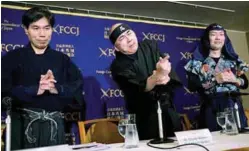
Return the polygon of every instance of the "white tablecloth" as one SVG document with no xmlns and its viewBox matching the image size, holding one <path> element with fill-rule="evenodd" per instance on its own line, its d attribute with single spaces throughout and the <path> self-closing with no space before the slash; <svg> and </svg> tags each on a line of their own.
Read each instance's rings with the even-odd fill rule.
<svg viewBox="0 0 249 151">
<path fill-rule="evenodd" d="M 213 140 L 213 144 L 205 145 L 205 147 L 209 149 L 211 151 L 220 151 L 228 149 L 236 148 L 249 147 L 249 134 L 228 135 L 224 134 L 220 134 L 220 132 L 212 132 Z M 140 141 L 139 143 L 139 147 L 137 148 L 127 149 L 123 148 L 123 143 L 111 144 L 107 145 L 111 148 L 105 149 L 105 151 L 118 151 L 122 150 L 135 151 L 149 151 L 162 150 L 160 149 L 152 148 L 146 145 L 148 141 L 149 140 L 145 141 Z M 30 149 L 22 150 L 23 151 L 72 151 L 72 148 L 67 145 L 60 145 L 56 146 L 46 147 Z M 205 151 L 205 149 L 197 146 L 184 146 L 176 149 L 172 149 L 169 151 L 177 151 L 181 150 L 188 151 Z M 160 144 L 157 146 L 164 147 L 172 147 L 177 145 L 177 141 L 173 143 L 164 144 Z M 78 151 L 85 150 L 87 149 L 79 149 L 75 151 Z"/>
</svg>

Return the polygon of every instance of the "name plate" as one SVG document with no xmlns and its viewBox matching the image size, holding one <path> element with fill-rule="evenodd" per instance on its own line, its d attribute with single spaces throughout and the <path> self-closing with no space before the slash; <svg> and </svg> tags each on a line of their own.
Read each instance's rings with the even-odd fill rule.
<svg viewBox="0 0 249 151">
<path fill-rule="evenodd" d="M 208 129 L 201 129 L 199 130 L 191 130 L 187 131 L 175 132 L 176 137 L 179 144 L 179 145 L 186 144 L 195 143 L 203 145 L 210 144 L 213 142 L 211 133 L 210 132 Z"/>
</svg>

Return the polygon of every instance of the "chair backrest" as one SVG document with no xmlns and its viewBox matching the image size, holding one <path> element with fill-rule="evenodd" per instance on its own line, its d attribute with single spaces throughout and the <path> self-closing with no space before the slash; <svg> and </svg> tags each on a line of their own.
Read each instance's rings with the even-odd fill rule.
<svg viewBox="0 0 249 151">
<path fill-rule="evenodd" d="M 192 126 L 188 117 L 187 114 L 180 114 L 182 126 L 183 128 L 183 130 L 191 130 L 192 128 Z"/>
<path fill-rule="evenodd" d="M 83 121 L 78 121 L 79 130 L 80 134 L 80 139 L 82 144 L 84 143 L 95 142 L 108 144 L 113 143 L 117 143 L 124 142 L 124 138 L 119 134 L 117 125 L 119 121 L 119 119 L 97 119 L 93 120 Z M 91 126 L 87 129 L 88 128 L 86 126 Z M 86 128 L 87 130 L 86 132 Z"/>
<path fill-rule="evenodd" d="M 247 118 L 247 121 L 249 127 L 249 109 L 244 109 L 245 114 Z"/>
</svg>

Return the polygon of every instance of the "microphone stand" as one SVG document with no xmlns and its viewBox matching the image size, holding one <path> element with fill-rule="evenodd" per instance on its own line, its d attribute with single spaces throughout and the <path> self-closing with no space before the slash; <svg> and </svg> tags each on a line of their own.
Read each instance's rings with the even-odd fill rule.
<svg viewBox="0 0 249 151">
<path fill-rule="evenodd" d="M 240 122 L 240 118 L 238 110 L 238 106 L 236 102 L 235 103 L 235 111 L 236 119 L 235 117 L 238 129 L 238 132 L 241 133 L 249 133 L 249 129 L 242 128 Z"/>
<path fill-rule="evenodd" d="M 158 123 L 159 133 L 159 138 L 154 139 L 149 142 L 151 144 L 159 144 L 166 143 L 170 143 L 174 142 L 174 140 L 165 138 L 163 134 L 163 129 L 162 116 L 162 112 L 161 108 L 160 99 L 161 95 L 157 101 L 158 110 L 157 108 L 158 119 Z"/>
<path fill-rule="evenodd" d="M 4 97 L 2 101 L 4 105 L 5 103 L 6 107 L 7 111 L 6 109 L 7 116 L 5 120 L 6 126 L 6 139 L 5 143 L 6 143 L 5 151 L 10 151 L 11 149 L 11 103 L 12 99 L 9 97 Z"/>
<path fill-rule="evenodd" d="M 11 150 L 11 120 L 10 111 L 7 111 L 7 118 L 5 119 L 6 127 L 6 142 L 5 140 L 6 144 L 6 149 L 4 150 L 9 151 Z"/>
<path fill-rule="evenodd" d="M 241 129 L 240 116 L 239 118 L 238 105 L 236 101 L 234 104 L 235 113 L 237 121 L 237 125 L 239 130 Z"/>
<path fill-rule="evenodd" d="M 236 101 L 234 106 L 235 110 L 235 114 L 236 118 L 235 117 L 237 125 L 239 133 L 248 133 L 249 131 L 249 129 L 242 128 L 241 126 L 239 113 L 238 108 L 237 102 Z"/>
</svg>

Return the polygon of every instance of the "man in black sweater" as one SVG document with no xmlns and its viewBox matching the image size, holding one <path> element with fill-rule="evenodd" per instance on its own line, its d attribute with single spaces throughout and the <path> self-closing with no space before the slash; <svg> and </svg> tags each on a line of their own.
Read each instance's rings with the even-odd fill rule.
<svg viewBox="0 0 249 151">
<path fill-rule="evenodd" d="M 164 136 L 170 136 L 174 135 L 174 131 L 179 131 L 181 128 L 180 119 L 174 108 L 173 101 L 174 89 L 182 85 L 175 72 L 171 70 L 171 64 L 169 61 L 169 56 L 163 57 L 155 41 L 143 41 L 138 43 L 136 35 L 132 29 L 126 24 L 119 23 L 112 26 L 110 33 L 110 39 L 115 47 L 116 51 L 115 50 L 116 57 L 111 66 L 111 70 L 113 79 L 124 93 L 126 103 L 126 107 L 129 113 L 136 114 L 136 121 L 140 140 L 154 138 L 158 137 L 158 130 L 157 107 L 157 100 L 160 100 L 161 104 L 164 130 Z"/>
</svg>

